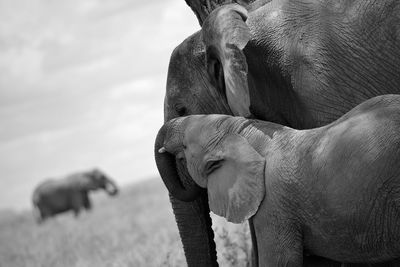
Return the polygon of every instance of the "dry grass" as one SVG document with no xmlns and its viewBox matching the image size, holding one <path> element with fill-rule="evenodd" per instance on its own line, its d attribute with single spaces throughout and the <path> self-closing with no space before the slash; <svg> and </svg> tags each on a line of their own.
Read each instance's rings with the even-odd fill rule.
<svg viewBox="0 0 400 267">
<path fill-rule="evenodd" d="M 15 267 L 27 266 L 31 267 L 64 266 L 68 267 L 105 266 L 186 266 L 181 244 L 166 191 L 158 178 L 125 188 L 118 197 L 111 199 L 100 193 L 93 197 L 94 207 L 90 213 L 82 213 L 78 219 L 73 218 L 71 213 L 64 214 L 46 222 L 42 226 L 35 225 L 31 212 L 25 212 L 21 214 L 0 213 L 0 266 Z M 218 260 L 222 266 L 247 266 L 250 246 L 249 237 L 247 226 L 227 224 L 223 218 L 214 218 L 214 228 L 217 232 L 216 239 L 218 250 Z"/>
</svg>

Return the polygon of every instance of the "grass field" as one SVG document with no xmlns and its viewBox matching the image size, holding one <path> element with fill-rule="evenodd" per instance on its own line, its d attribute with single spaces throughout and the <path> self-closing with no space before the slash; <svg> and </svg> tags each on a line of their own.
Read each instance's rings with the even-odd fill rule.
<svg viewBox="0 0 400 267">
<path fill-rule="evenodd" d="M 186 266 L 181 243 L 166 191 L 160 179 L 153 179 L 123 188 L 120 195 L 115 198 L 109 198 L 103 193 L 92 194 L 93 210 L 87 213 L 82 213 L 76 220 L 71 213 L 61 215 L 38 226 L 34 221 L 31 210 L 16 214 L 12 212 L 0 212 L 0 267 L 47 267 L 128 266 Z M 221 266 L 247 266 L 250 246 L 248 229 L 246 225 L 235 225 L 226 223 L 224 219 L 213 216 L 218 254 L 218 260 Z"/>
</svg>

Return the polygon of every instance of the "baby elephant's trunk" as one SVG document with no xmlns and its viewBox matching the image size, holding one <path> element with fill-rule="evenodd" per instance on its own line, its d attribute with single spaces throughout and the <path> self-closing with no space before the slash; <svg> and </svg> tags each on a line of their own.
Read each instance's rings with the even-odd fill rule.
<svg viewBox="0 0 400 267">
<path fill-rule="evenodd" d="M 193 201 L 199 197 L 201 190 L 201 188 L 196 185 L 189 188 L 184 188 L 180 181 L 176 166 L 176 160 L 174 155 L 170 153 L 165 151 L 164 146 L 165 139 L 168 132 L 171 132 L 169 128 L 172 127 L 172 123 L 166 123 L 159 131 L 155 143 L 155 159 L 157 167 L 162 179 L 170 194 L 177 199 L 183 201 L 188 202 Z M 172 131 L 172 133 L 179 133 L 176 131 Z M 179 147 L 180 144 L 175 144 Z M 182 140 L 177 141 L 181 142 Z"/>
</svg>

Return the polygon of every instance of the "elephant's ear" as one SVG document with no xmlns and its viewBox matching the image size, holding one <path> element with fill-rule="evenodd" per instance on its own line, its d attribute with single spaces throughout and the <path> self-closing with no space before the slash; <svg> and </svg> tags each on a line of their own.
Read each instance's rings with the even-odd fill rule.
<svg viewBox="0 0 400 267">
<path fill-rule="evenodd" d="M 255 214 L 265 194 L 265 184 L 264 177 L 265 159 L 250 145 L 246 139 L 239 135 L 228 135 L 222 146 L 222 157 L 214 162 L 207 162 L 205 173 L 210 173 L 207 177 L 207 187 L 210 209 L 216 214 L 224 217 L 229 221 L 235 223 L 241 223 Z"/>
<path fill-rule="evenodd" d="M 207 70 L 211 82 L 220 90 L 225 90 L 228 103 L 234 115 L 248 117 L 250 114 L 250 98 L 247 78 L 248 68 L 245 55 L 242 50 L 246 45 L 250 39 L 250 30 L 245 22 L 247 18 L 247 10 L 242 6 L 235 4 L 229 4 L 216 9 L 208 16 L 203 25 L 202 30 L 202 35 L 206 48 Z"/>
</svg>

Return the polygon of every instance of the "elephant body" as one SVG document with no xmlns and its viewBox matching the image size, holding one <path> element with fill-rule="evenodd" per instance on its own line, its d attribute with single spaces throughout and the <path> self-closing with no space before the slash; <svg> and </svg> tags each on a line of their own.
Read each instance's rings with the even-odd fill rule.
<svg viewBox="0 0 400 267">
<path fill-rule="evenodd" d="M 307 130 L 298 130 L 273 123 L 223 115 L 199 115 L 175 119 L 165 125 L 166 136 L 162 153 L 172 153 L 186 162 L 188 171 L 197 185 L 207 189 L 210 207 L 213 212 L 237 224 L 249 219 L 253 221 L 261 266 L 303 266 L 303 252 L 337 261 L 370 264 L 400 259 L 400 95 L 385 95 L 365 101 L 336 121 L 323 127 Z"/>
<path fill-rule="evenodd" d="M 41 222 L 48 218 L 56 215 L 60 213 L 72 210 L 77 217 L 81 209 L 91 210 L 91 203 L 89 197 L 89 191 L 104 189 L 108 194 L 113 195 L 117 194 L 118 190 L 116 184 L 103 173 L 96 169 L 84 172 L 74 173 L 60 179 L 48 179 L 39 184 L 34 190 L 32 198 L 33 205 L 38 214 L 37 215 L 38 222 Z"/>
<path fill-rule="evenodd" d="M 336 1 L 328 0 L 303 0 L 299 1 L 283 0 L 275 0 L 249 14 L 246 22 L 252 34 L 247 46 L 243 49 L 248 66 L 248 79 L 250 98 L 249 110 L 256 118 L 279 123 L 300 129 L 323 126 L 335 120 L 362 102 L 378 95 L 395 93 L 399 93 L 400 71 L 400 14 L 400 3 L 395 0 L 355 0 Z"/>
<path fill-rule="evenodd" d="M 400 93 L 400 6 L 400 2 L 395 0 L 301 0 L 297 1 L 284 0 L 256 1 L 245 9 L 237 5 L 225 5 L 213 11 L 204 22 L 201 30 L 184 40 L 173 52 L 170 60 L 164 106 L 164 122 L 177 117 L 194 114 L 224 114 L 249 117 L 273 122 L 299 129 L 305 129 L 322 126 L 332 122 L 365 100 L 379 95 Z M 189 266 L 209 266 L 217 264 L 207 197 L 204 193 L 197 200 L 181 198 L 170 191 L 170 198 Z M 179 180 L 188 191 L 193 191 L 194 184 L 183 164 L 173 158 L 166 160 L 155 152 L 157 166 L 164 180 Z M 163 142 L 161 137 L 155 144 L 155 151 L 161 147 Z"/>
</svg>

